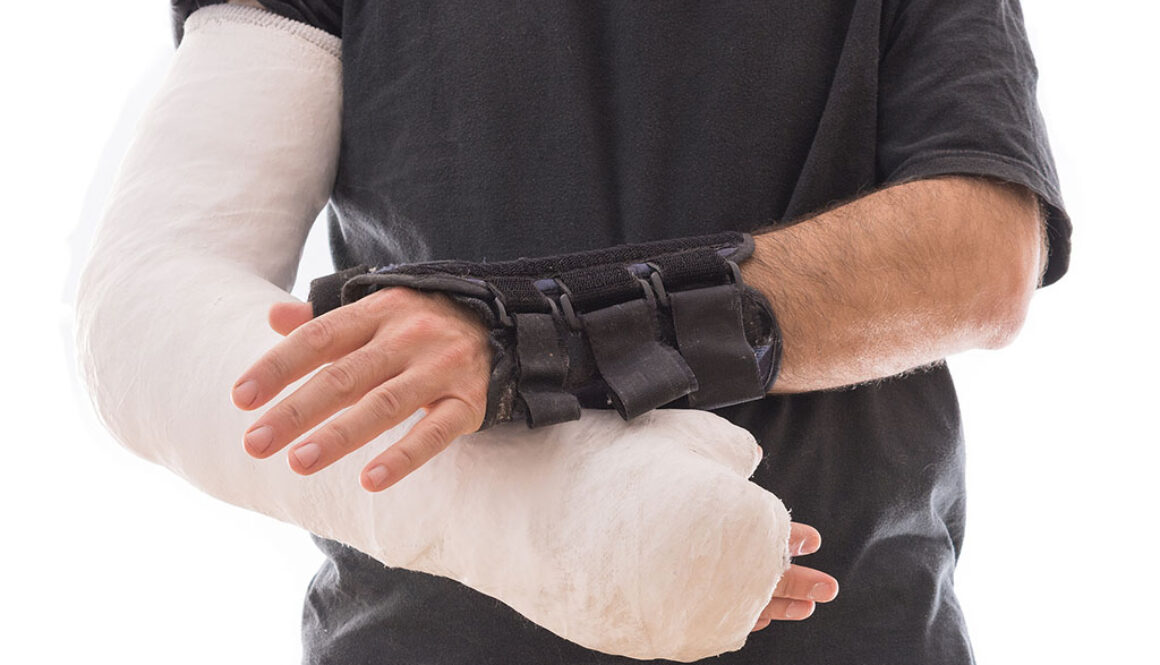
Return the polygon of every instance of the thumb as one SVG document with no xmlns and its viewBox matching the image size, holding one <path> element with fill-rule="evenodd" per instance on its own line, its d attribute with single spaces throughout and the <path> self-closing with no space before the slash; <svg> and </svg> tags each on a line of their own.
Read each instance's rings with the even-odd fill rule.
<svg viewBox="0 0 1160 665">
<path fill-rule="evenodd" d="M 280 302 L 272 305 L 269 311 L 268 320 L 270 327 L 283 336 L 290 334 L 295 329 L 313 318 L 313 308 L 309 302 Z"/>
</svg>

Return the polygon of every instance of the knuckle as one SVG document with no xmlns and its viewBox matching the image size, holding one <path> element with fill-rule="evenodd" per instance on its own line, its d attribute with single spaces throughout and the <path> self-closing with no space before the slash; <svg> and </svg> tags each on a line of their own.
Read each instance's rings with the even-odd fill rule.
<svg viewBox="0 0 1160 665">
<path fill-rule="evenodd" d="M 384 314 L 397 307 L 401 289 L 394 287 L 386 287 L 370 294 L 359 301 L 359 306 L 368 313 L 375 316 Z"/>
<path fill-rule="evenodd" d="M 287 400 L 280 405 L 278 417 L 286 422 L 290 429 L 295 430 L 299 430 L 306 426 L 306 415 L 298 405 L 293 400 Z"/>
<path fill-rule="evenodd" d="M 808 580 L 803 569 L 799 567 L 797 568 L 791 568 L 784 577 L 786 583 L 784 587 L 782 595 L 787 598 L 797 599 L 800 598 L 804 599 L 808 590 Z"/>
<path fill-rule="evenodd" d="M 416 341 L 424 340 L 428 341 L 439 334 L 443 327 L 440 322 L 439 317 L 426 312 L 417 312 L 410 315 L 403 326 L 401 333 L 409 339 Z"/>
<path fill-rule="evenodd" d="M 328 424 L 325 439 L 341 450 L 347 450 L 355 447 L 354 433 L 349 425 L 341 419 L 337 419 Z"/>
<path fill-rule="evenodd" d="M 463 404 L 463 419 L 465 422 L 465 428 L 470 428 L 471 431 L 477 430 L 482 423 L 486 415 L 487 403 L 487 386 L 486 382 L 481 390 L 473 391 L 471 395 L 460 399 Z"/>
<path fill-rule="evenodd" d="M 470 431 L 477 431 L 483 423 L 486 416 L 487 406 L 486 398 L 483 400 L 469 404 L 470 414 L 470 418 L 468 424 Z"/>
<path fill-rule="evenodd" d="M 305 343 L 314 351 L 321 351 L 327 348 L 331 343 L 334 337 L 334 330 L 333 317 L 324 317 L 326 316 L 308 322 L 302 329 L 302 337 Z"/>
<path fill-rule="evenodd" d="M 410 445 L 409 456 L 413 465 L 412 468 L 417 468 L 438 454 L 443 448 L 438 435 L 429 428 L 417 433 Z"/>
<path fill-rule="evenodd" d="M 461 336 L 457 336 L 443 344 L 441 350 L 441 355 L 453 361 L 462 362 L 471 359 L 475 354 L 475 349 L 470 341 Z"/>
<path fill-rule="evenodd" d="M 394 445 L 391 449 L 400 460 L 404 469 L 408 471 L 416 469 L 420 464 L 418 459 L 410 451 L 406 445 Z"/>
<path fill-rule="evenodd" d="M 773 595 L 775 599 L 784 599 L 793 596 L 794 592 L 794 569 L 791 564 L 791 567 L 782 577 L 777 584 Z"/>
<path fill-rule="evenodd" d="M 450 351 L 460 360 L 466 364 L 482 364 L 489 350 L 485 343 L 479 343 L 475 338 L 464 335 L 458 338 L 455 344 L 451 345 Z"/>
<path fill-rule="evenodd" d="M 485 342 L 477 343 L 475 339 L 461 335 L 443 345 L 437 355 L 438 362 L 443 365 L 466 369 L 470 369 L 470 375 L 474 377 L 487 377 L 490 373 L 490 349 Z"/>
<path fill-rule="evenodd" d="M 442 370 L 463 367 L 469 360 L 469 355 L 466 349 L 461 345 L 454 342 L 439 345 L 431 355 L 429 362 L 434 366 Z"/>
<path fill-rule="evenodd" d="M 329 389 L 333 392 L 340 395 L 348 395 L 354 392 L 359 386 L 359 377 L 351 366 L 346 363 L 332 363 L 322 370 L 323 376 L 323 380 Z"/>
<path fill-rule="evenodd" d="M 286 383 L 291 375 L 291 367 L 289 361 L 283 354 L 277 353 L 273 353 L 266 358 L 266 370 L 273 381 L 280 383 Z"/>
<path fill-rule="evenodd" d="M 399 414 L 403 406 L 403 402 L 397 390 L 391 387 L 383 385 L 377 388 L 368 395 L 370 409 L 375 416 L 380 419 L 385 419 L 390 418 Z"/>
<path fill-rule="evenodd" d="M 421 437 L 421 441 L 425 449 L 429 452 L 434 453 L 441 449 L 454 435 L 454 429 L 451 423 L 445 418 L 434 419 L 425 430 L 425 436 Z"/>
<path fill-rule="evenodd" d="M 788 602 L 783 599 L 779 599 L 770 605 L 763 613 L 763 617 L 770 620 L 784 620 L 788 618 L 787 612 L 788 606 Z"/>
</svg>

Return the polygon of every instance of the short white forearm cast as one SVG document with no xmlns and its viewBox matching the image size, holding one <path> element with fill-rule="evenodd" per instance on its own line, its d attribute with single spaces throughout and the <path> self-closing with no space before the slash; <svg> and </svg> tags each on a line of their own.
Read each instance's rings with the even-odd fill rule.
<svg viewBox="0 0 1160 665">
<path fill-rule="evenodd" d="M 194 12 L 167 77 L 136 130 L 82 276 L 77 312 L 79 361 L 97 412 L 118 441 L 146 459 L 164 465 L 210 495 L 351 545 L 388 565 L 446 576 L 504 602 L 539 625 L 591 649 L 644 659 L 694 660 L 741 648 L 787 565 L 788 515 L 778 498 L 747 480 L 759 462 L 761 451 L 749 433 L 706 411 L 657 410 L 626 423 L 613 411 L 586 411 L 579 421 L 536 430 L 508 424 L 460 438 L 440 455 L 383 493 L 368 493 L 358 485 L 358 471 L 375 454 L 402 437 L 415 416 L 318 474 L 302 478 L 279 459 L 255 460 L 244 452 L 241 435 L 266 409 L 244 412 L 233 406 L 229 391 L 239 375 L 282 338 L 266 323 L 272 303 L 298 300 L 289 294 L 310 224 L 327 200 L 335 177 L 340 134 L 341 74 L 338 39 L 314 28 L 250 7 L 215 5 Z M 269 407 L 297 388 L 308 376 L 290 386 Z"/>
</svg>

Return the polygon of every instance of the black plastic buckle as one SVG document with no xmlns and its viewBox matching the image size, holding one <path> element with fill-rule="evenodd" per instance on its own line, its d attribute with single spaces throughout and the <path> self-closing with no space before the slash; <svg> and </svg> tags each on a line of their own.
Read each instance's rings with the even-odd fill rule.
<svg viewBox="0 0 1160 665">
<path fill-rule="evenodd" d="M 725 259 L 726 263 L 730 266 L 732 272 L 733 280 L 733 284 L 742 284 L 743 282 L 742 275 L 739 267 L 737 263 L 730 259 Z"/>
<path fill-rule="evenodd" d="M 641 286 L 646 300 L 652 310 L 656 311 L 658 308 L 658 302 L 656 294 L 650 286 L 649 282 L 641 278 L 637 277 L 636 279 Z"/>
<path fill-rule="evenodd" d="M 670 300 L 666 289 L 661 278 L 659 267 L 655 263 L 649 262 L 645 263 L 652 271 L 649 275 L 649 281 L 656 296 L 660 303 L 666 308 L 670 308 Z"/>
<path fill-rule="evenodd" d="M 580 331 L 583 329 L 582 323 L 576 313 L 572 303 L 572 295 L 566 284 L 559 280 L 555 281 L 562 293 L 559 297 L 561 307 L 563 308 L 564 318 L 568 326 L 573 330 Z"/>
<path fill-rule="evenodd" d="M 510 328 L 514 327 L 514 321 L 508 313 L 507 313 L 502 294 L 491 282 L 483 281 L 493 296 L 493 304 L 497 314 L 497 318 L 504 327 Z"/>
</svg>

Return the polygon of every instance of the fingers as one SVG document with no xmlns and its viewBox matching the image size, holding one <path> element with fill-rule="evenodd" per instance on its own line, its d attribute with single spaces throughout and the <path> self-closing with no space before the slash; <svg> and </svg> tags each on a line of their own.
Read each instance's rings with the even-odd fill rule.
<svg viewBox="0 0 1160 665">
<path fill-rule="evenodd" d="M 292 448 L 287 458 L 292 470 L 304 475 L 319 471 L 411 416 L 415 411 L 451 399 L 461 406 L 444 407 L 437 418 L 426 417 L 398 450 L 363 484 L 381 489 L 403 477 L 445 447 L 456 435 L 478 429 L 486 409 L 491 353 L 484 325 L 452 301 L 405 289 L 385 289 L 312 320 L 310 303 L 280 303 L 270 308 L 269 324 L 287 337 L 250 368 L 239 381 L 233 398 L 240 408 L 255 408 L 319 365 L 330 362 L 294 392 L 267 410 L 246 432 L 245 448 L 253 457 L 270 457 L 341 409 L 353 405 Z M 390 476 L 390 482 L 374 483 Z"/>
<path fill-rule="evenodd" d="M 357 308 L 338 308 L 300 325 L 249 368 L 235 384 L 231 398 L 237 407 L 247 410 L 257 408 L 279 393 L 288 385 L 323 364 L 337 359 L 365 345 L 373 336 L 379 324 L 374 318 L 363 315 Z M 289 324 L 287 313 L 272 311 L 270 317 L 280 324 Z"/>
<path fill-rule="evenodd" d="M 774 620 L 802 620 L 812 615 L 818 602 L 829 602 L 838 595 L 838 582 L 834 577 L 817 570 L 792 563 L 777 583 L 769 603 L 760 615 L 751 632 L 765 628 Z M 809 525 L 791 522 L 789 545 L 792 557 L 816 552 L 821 546 L 821 534 Z"/>
<path fill-rule="evenodd" d="M 833 599 L 838 593 L 838 585 L 836 580 L 829 575 L 817 570 L 792 563 L 778 582 L 773 594 L 773 598 L 795 599 L 810 601 L 827 602 Z"/>
<path fill-rule="evenodd" d="M 384 397 L 397 397 L 397 387 L 384 385 L 384 379 L 398 375 L 403 369 L 403 359 L 375 345 L 367 345 L 325 367 L 255 421 L 244 436 L 246 450 L 254 457 L 264 458 L 274 454 L 340 409 L 356 403 L 377 386 L 390 394 Z M 346 443 L 357 432 L 359 436 L 365 428 L 366 405 L 352 417 L 344 413 L 310 437 L 311 441 L 332 448 Z M 291 466 L 300 473 L 323 468 L 317 462 L 328 455 L 314 455 L 309 448 L 291 458 Z M 417 404 L 391 423 L 398 423 L 422 405 Z M 386 426 L 366 436 L 365 442 L 391 425 Z M 376 410 L 378 416 L 387 416 L 380 410 Z M 295 466 L 295 456 L 300 464 Z M 397 403 L 400 408 L 408 405 Z"/>
<path fill-rule="evenodd" d="M 792 563 L 789 568 L 780 580 L 768 605 L 763 609 L 753 630 L 764 628 L 772 620 L 802 620 L 812 615 L 818 602 L 829 602 L 836 597 L 838 590 L 837 581 L 826 573 Z"/>
<path fill-rule="evenodd" d="M 762 621 L 769 622 L 776 620 L 802 620 L 812 616 L 816 606 L 816 602 L 781 598 L 775 598 L 762 612 L 759 618 L 759 625 Z"/>
<path fill-rule="evenodd" d="M 352 407 L 307 437 L 307 440 L 291 449 L 288 458 L 291 468 L 298 473 L 305 474 L 317 472 L 367 443 L 383 432 L 400 423 L 431 401 L 431 375 L 416 371 L 406 371 L 398 376 L 371 389 Z"/>
<path fill-rule="evenodd" d="M 806 524 L 795 522 L 791 522 L 789 542 L 789 548 L 792 556 L 796 556 L 808 554 L 816 552 L 820 548 L 821 542 L 821 534 L 814 528 Z"/>
<path fill-rule="evenodd" d="M 370 462 L 364 470 L 361 477 L 362 486 L 369 491 L 380 491 L 391 486 L 422 465 L 444 449 L 458 436 L 473 431 L 478 425 L 475 412 L 467 403 L 457 398 L 445 398 L 431 405 L 426 415 L 400 440 Z"/>
</svg>

